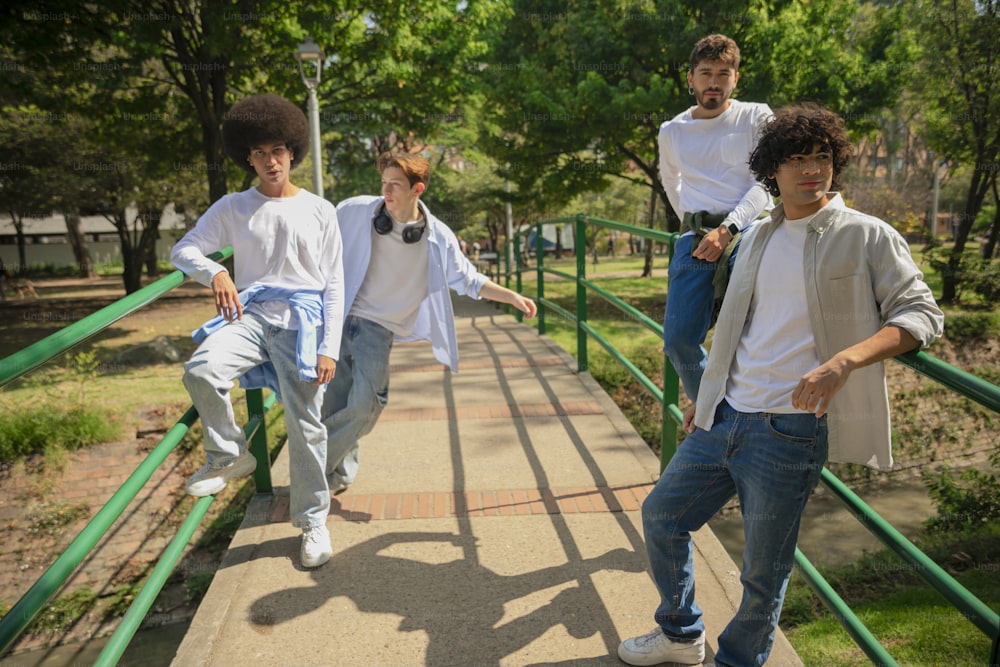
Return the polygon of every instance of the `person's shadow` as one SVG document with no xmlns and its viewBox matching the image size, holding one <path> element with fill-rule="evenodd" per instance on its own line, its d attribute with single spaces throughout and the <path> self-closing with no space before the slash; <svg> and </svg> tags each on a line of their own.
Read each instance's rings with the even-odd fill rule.
<svg viewBox="0 0 1000 667">
<path fill-rule="evenodd" d="M 595 572 L 606 570 L 637 572 L 645 571 L 645 555 L 622 549 L 612 550 L 598 557 L 515 575 L 499 575 L 468 557 L 434 564 L 381 554 L 394 545 L 416 542 L 443 542 L 461 548 L 465 554 L 475 554 L 474 538 L 450 533 L 401 532 L 379 536 L 335 554 L 328 564 L 313 571 L 314 586 L 276 591 L 256 600 L 250 608 L 250 626 L 264 633 L 299 615 L 313 612 L 335 596 L 346 596 L 362 613 L 395 614 L 403 617 L 398 628 L 403 631 L 425 631 L 428 638 L 425 665 L 499 665 L 504 659 L 544 634 L 550 628 L 561 624 L 572 637 L 582 639 L 601 633 L 607 647 L 616 647 L 619 640 L 607 614 L 590 612 L 604 606 L 588 578 Z M 578 584 L 559 591 L 547 604 L 498 626 L 505 615 L 505 605 L 529 594 L 574 582 Z M 570 660 L 566 664 L 582 665 L 618 664 L 616 659 L 606 656 L 591 660 Z M 289 606 L 289 598 L 298 602 Z"/>
</svg>

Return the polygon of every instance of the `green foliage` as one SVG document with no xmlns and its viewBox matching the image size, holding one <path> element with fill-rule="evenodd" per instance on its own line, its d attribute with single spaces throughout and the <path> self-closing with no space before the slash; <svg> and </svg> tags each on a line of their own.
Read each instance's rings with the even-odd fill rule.
<svg viewBox="0 0 1000 667">
<path fill-rule="evenodd" d="M 209 588 L 214 576 L 214 572 L 199 572 L 185 580 L 186 594 L 186 602 L 197 604 L 203 599 Z"/>
<path fill-rule="evenodd" d="M 33 454 L 44 453 L 53 449 L 75 450 L 98 443 L 114 440 L 120 436 L 121 426 L 109 418 L 103 410 L 85 407 L 78 407 L 61 411 L 51 406 L 38 406 L 0 415 L 0 462 L 9 464 Z"/>
<path fill-rule="evenodd" d="M 61 452 L 73 451 L 102 442 L 111 441 L 121 436 L 122 426 L 105 408 L 87 405 L 87 385 L 96 378 L 100 364 L 95 350 L 84 350 L 68 354 L 65 367 L 59 375 L 65 380 L 69 380 L 74 388 L 72 394 L 61 385 L 50 397 L 38 403 L 0 414 L 0 463 L 12 463 L 31 455 L 44 453 L 51 463 L 59 458 Z"/>
<path fill-rule="evenodd" d="M 953 608 L 921 578 L 915 569 L 886 548 L 874 553 L 867 553 L 853 563 L 845 566 L 821 568 L 824 577 L 900 664 L 979 664 L 989 652 L 989 640 L 957 610 Z M 870 663 L 796 570 L 791 579 L 782 612 L 781 625 L 789 639 L 806 664 L 839 665 L 866 665 Z M 989 606 L 995 608 L 1000 601 L 1000 580 L 994 575 L 1000 568 L 1000 523 L 994 522 L 961 532 L 924 534 L 915 540 L 919 548 Z"/>
<path fill-rule="evenodd" d="M 30 634 L 57 633 L 63 632 L 74 626 L 82 617 L 94 607 L 98 599 L 98 593 L 89 586 L 83 585 L 70 593 L 59 598 L 43 607 L 32 623 L 27 627 L 26 632 Z"/>
<path fill-rule="evenodd" d="M 932 472 L 928 470 L 921 470 L 921 476 L 936 507 L 938 513 L 924 523 L 929 530 L 937 532 L 963 530 L 992 522 L 1000 522 L 1000 476 L 995 472 L 969 467 L 960 473 L 957 480 L 953 473 L 947 470 Z M 1000 470 L 1000 446 L 996 447 L 991 457 L 992 470 Z"/>
<path fill-rule="evenodd" d="M 86 403 L 86 386 L 88 381 L 96 378 L 99 362 L 95 351 L 93 349 L 73 353 L 68 356 L 68 372 L 70 376 L 75 379 L 78 386 L 78 392 L 76 404 L 78 408 L 84 407 Z"/>
<path fill-rule="evenodd" d="M 923 260 L 929 268 L 941 277 L 943 284 L 952 284 L 956 301 L 961 301 L 970 281 L 974 278 L 975 268 L 980 262 L 977 252 L 971 248 L 965 248 L 957 258 L 954 254 L 954 249 L 939 243 L 934 239 L 929 239 L 928 243 L 923 252 Z"/>
<path fill-rule="evenodd" d="M 957 312 L 948 314 L 945 320 L 945 336 L 954 343 L 966 343 L 985 339 L 996 334 L 1000 326 L 1000 320 L 996 313 L 986 312 Z"/>
<path fill-rule="evenodd" d="M 47 537 L 58 537 L 66 527 L 81 519 L 88 517 L 90 513 L 90 508 L 88 504 L 82 503 L 76 505 L 60 502 L 43 502 L 33 508 L 26 518 L 31 523 L 26 532 L 30 536 L 35 539 L 41 539 Z"/>
<path fill-rule="evenodd" d="M 983 302 L 992 304 L 1000 302 L 1000 262 L 993 261 L 987 264 L 973 274 L 968 281 L 970 289 L 982 298 Z"/>
<path fill-rule="evenodd" d="M 966 665 L 985 664 L 991 641 L 959 611 L 933 591 L 924 586 L 896 586 L 878 599 L 852 604 L 852 608 L 860 619 L 900 665 Z M 799 626 L 786 634 L 805 664 L 829 667 L 862 667 L 872 664 L 835 618 L 825 611 L 819 618 Z M 995 577 L 981 571 L 973 571 L 958 577 L 959 581 L 976 592 L 987 604 L 995 607 L 1000 600 L 1000 590 Z"/>
<path fill-rule="evenodd" d="M 102 612 L 104 618 L 109 619 L 123 617 L 141 590 L 143 583 L 142 581 L 135 581 L 130 583 L 121 584 L 115 587 L 113 591 L 106 601 Z"/>
</svg>

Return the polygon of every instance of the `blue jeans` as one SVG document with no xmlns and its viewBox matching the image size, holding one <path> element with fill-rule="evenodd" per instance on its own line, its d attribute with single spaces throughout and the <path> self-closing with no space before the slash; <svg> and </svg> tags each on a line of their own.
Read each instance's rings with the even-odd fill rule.
<svg viewBox="0 0 1000 667">
<path fill-rule="evenodd" d="M 274 326 L 246 311 L 242 318 L 226 325 L 206 338 L 185 365 L 184 383 L 201 418 L 207 461 L 213 465 L 222 464 L 246 450 L 247 446 L 243 430 L 236 422 L 229 394 L 235 379 L 251 368 L 269 360 L 275 366 L 284 408 L 289 448 L 290 486 L 290 513 L 293 525 L 303 528 L 325 524 L 329 509 L 329 493 L 324 472 L 326 465 L 326 431 L 320 418 L 324 387 L 298 379 L 297 331 Z"/>
<path fill-rule="evenodd" d="M 741 572 L 743 595 L 738 612 L 719 636 L 716 664 L 737 667 L 764 664 L 770 652 L 792 566 L 802 511 L 819 478 L 827 456 L 827 419 L 808 414 L 739 413 L 724 402 L 719 407 L 711 431 L 697 430 L 684 440 L 643 505 L 642 514 L 646 545 L 653 577 L 662 599 L 654 618 L 669 638 L 682 641 L 695 639 L 704 632 L 702 612 L 696 603 L 691 532 L 701 528 L 734 494 L 739 499 L 746 540 Z"/>
<path fill-rule="evenodd" d="M 393 333 L 377 323 L 354 316 L 348 316 L 344 322 L 340 355 L 335 376 L 329 384 L 324 398 L 322 414 L 327 433 L 326 473 L 331 476 L 337 475 L 350 482 L 356 473 L 358 458 L 358 440 L 372 430 L 388 400 L 389 380 L 389 359 L 394 337 Z"/>
<path fill-rule="evenodd" d="M 668 285 L 663 326 L 664 351 L 678 375 L 687 396 L 692 402 L 696 400 L 702 376 L 706 366 L 707 353 L 703 345 L 710 327 L 715 301 L 713 279 L 719 263 L 692 258 L 691 254 L 696 241 L 700 242 L 700 238 L 692 234 L 677 238 L 668 270 Z M 729 267 L 731 271 L 735 261 L 739 238 L 729 258 Z"/>
</svg>

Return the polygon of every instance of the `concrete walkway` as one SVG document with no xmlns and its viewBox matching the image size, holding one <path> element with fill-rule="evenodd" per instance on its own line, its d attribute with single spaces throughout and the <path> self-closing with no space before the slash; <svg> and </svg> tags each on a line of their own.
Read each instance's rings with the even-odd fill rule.
<svg viewBox="0 0 1000 667">
<path fill-rule="evenodd" d="M 435 362 L 428 344 L 399 345 L 393 350 L 390 402 L 374 432 L 363 440 L 361 470 L 356 484 L 334 502 L 329 521 L 335 554 L 329 563 L 312 571 L 298 567 L 300 532 L 288 523 L 288 470 L 284 451 L 275 463 L 275 494 L 256 496 L 172 664 L 176 666 L 432 666 L 622 665 L 615 651 L 621 639 L 651 630 L 658 596 L 648 574 L 639 507 L 658 475 L 658 460 L 591 376 L 576 374 L 574 361 L 551 341 L 488 304 L 457 299 L 461 371 L 454 375 Z M 706 614 L 710 662 L 718 633 L 732 616 L 740 596 L 738 570 L 714 535 L 706 528 L 695 536 L 699 600 Z M 770 665 L 802 665 L 783 636 L 779 635 Z"/>
</svg>

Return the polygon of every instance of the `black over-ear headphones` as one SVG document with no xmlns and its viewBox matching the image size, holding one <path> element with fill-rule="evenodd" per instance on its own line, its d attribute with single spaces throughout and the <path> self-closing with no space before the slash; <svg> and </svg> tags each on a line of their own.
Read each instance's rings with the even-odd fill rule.
<svg viewBox="0 0 1000 667">
<path fill-rule="evenodd" d="M 373 219 L 374 230 L 381 235 L 389 234 L 393 228 L 393 221 L 387 212 L 384 202 Z M 423 234 L 426 227 L 426 223 L 422 225 L 405 225 L 402 232 L 402 237 L 405 243 L 412 244 L 419 242 Z"/>
</svg>

